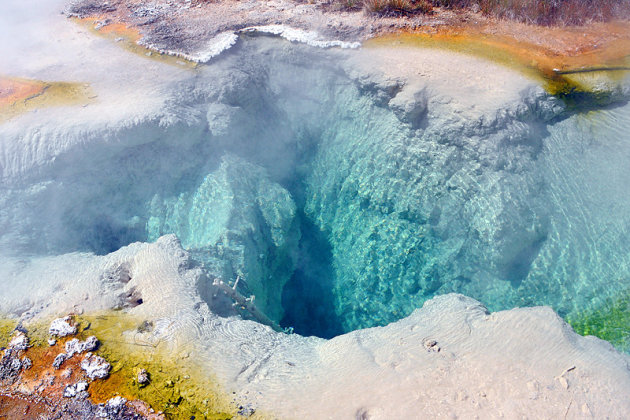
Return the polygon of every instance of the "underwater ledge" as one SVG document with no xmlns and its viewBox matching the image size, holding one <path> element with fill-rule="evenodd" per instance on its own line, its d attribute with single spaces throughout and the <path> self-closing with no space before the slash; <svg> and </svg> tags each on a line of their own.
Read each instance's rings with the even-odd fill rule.
<svg viewBox="0 0 630 420">
<path fill-rule="evenodd" d="M 331 417 L 392 418 L 422 412 L 429 416 L 490 414 L 628 416 L 629 358 L 595 337 L 580 337 L 548 307 L 500 310 L 496 308 L 538 304 L 527 296 L 547 297 L 565 313 L 577 314 L 592 294 L 604 301 L 624 288 L 624 277 L 611 274 L 609 255 L 622 267 L 625 260 L 615 252 L 623 243 L 625 203 L 618 196 L 627 172 L 611 178 L 605 167 L 618 168 L 626 162 L 622 128 L 627 111 L 627 79 L 621 81 L 612 107 L 575 114 L 531 80 L 479 60 L 426 51 L 391 51 L 323 52 L 273 39 L 244 39 L 212 66 L 195 70 L 163 66 L 94 39 L 79 30 L 78 48 L 103 67 L 81 71 L 73 54 L 61 54 L 59 69 L 45 67 L 29 75 L 36 80 L 88 80 L 98 98 L 84 107 L 46 108 L 11 119 L 0 127 L 2 159 L 2 278 L 9 285 L 0 298 L 0 310 L 28 331 L 55 317 L 73 313 L 86 318 L 130 318 L 113 327 L 93 322 L 94 334 L 107 345 L 148 343 L 217 382 L 219 391 L 269 417 Z M 310 234 L 297 220 L 301 211 L 315 216 L 311 222 L 333 226 L 335 250 L 361 248 L 351 270 L 372 269 L 369 280 L 394 278 L 398 252 L 434 250 L 438 262 L 418 266 L 420 282 L 408 282 L 403 273 L 391 287 L 358 297 L 347 282 L 336 291 L 348 305 L 379 305 L 378 292 L 388 298 L 385 315 L 371 310 L 347 320 L 347 331 L 369 322 L 387 326 L 362 329 L 328 339 L 280 333 L 231 313 L 229 298 L 214 302 L 210 276 L 220 270 L 228 282 L 243 268 L 269 276 L 293 261 L 297 222 L 303 238 Z M 280 311 L 281 287 L 269 288 L 249 275 L 244 278 L 258 305 Z M 536 206 L 552 201 L 589 210 L 563 219 Z M 548 284 L 549 275 L 538 270 L 568 254 L 568 259 L 553 266 L 566 297 Z M 222 203 L 221 212 L 190 211 L 202 200 Z M 479 237 L 452 235 L 467 230 L 454 222 L 471 219 Z M 251 250 L 264 249 L 262 265 L 238 248 L 244 243 Z M 256 225 L 251 231 L 229 223 L 236 214 Z M 579 244 L 596 237 L 602 256 Z M 449 292 L 454 288 L 485 297 L 489 303 Z M 378 157 L 366 165 L 343 166 L 346 158 L 359 164 L 366 155 Z M 291 185 L 287 173 L 309 183 L 310 189 Z M 227 236 L 211 222 L 219 216 L 230 229 Z M 585 224 L 583 214 L 601 216 L 602 224 Z M 346 226 L 374 226 L 356 237 Z M 423 238 L 409 236 L 407 226 L 423 228 Z M 606 134 L 599 143 L 583 133 L 589 130 Z M 592 318 L 587 313 L 582 331 L 589 333 Z M 594 205 L 603 197 L 611 205 L 603 210 Z M 571 238 L 571 250 L 553 237 Z M 591 279 L 601 279 L 592 290 L 583 291 Z M 502 228 L 524 235 L 501 237 Z M 316 162 L 302 160 L 320 148 Z M 231 260 L 229 265 L 216 265 L 216 256 Z M 483 262 L 487 272 L 477 275 L 473 269 Z M 576 160 L 589 145 L 590 159 Z M 536 195 L 541 184 L 554 194 Z M 332 206 L 338 190 L 344 206 Z M 496 289 L 482 289 L 490 277 Z M 610 312 L 624 312 L 623 301 Z M 287 203 L 279 209 L 268 203 Z M 391 260 L 372 258 L 381 253 Z"/>
</svg>

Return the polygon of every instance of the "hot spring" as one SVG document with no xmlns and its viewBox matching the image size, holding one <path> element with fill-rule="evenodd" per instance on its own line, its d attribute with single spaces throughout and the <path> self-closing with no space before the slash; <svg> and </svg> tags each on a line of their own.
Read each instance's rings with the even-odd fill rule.
<svg viewBox="0 0 630 420">
<path fill-rule="evenodd" d="M 456 291 L 479 300 L 492 311 L 526 306 L 549 305 L 567 320 L 588 325 L 590 317 L 599 317 L 594 327 L 613 329 L 608 337 L 620 348 L 628 349 L 628 334 L 607 324 L 606 315 L 630 295 L 630 106 L 624 98 L 603 107 L 573 111 L 557 99 L 533 88 L 522 88 L 521 99 L 491 112 L 481 110 L 473 118 L 433 91 L 431 84 L 411 90 L 397 78 L 355 74 L 338 51 L 322 51 L 267 37 L 244 38 L 228 53 L 171 88 L 176 93 L 163 105 L 165 114 L 109 128 L 59 129 L 36 141 L 51 148 L 73 137 L 53 158 L 27 165 L 5 157 L 1 190 L 0 241 L 9 269 L 16 273 L 25 261 L 77 252 L 104 255 L 136 241 L 151 242 L 166 234 L 175 234 L 205 274 L 198 291 L 210 303 L 215 299 L 211 281 L 216 277 L 232 285 L 239 276 L 238 293 L 255 296 L 255 306 L 274 322 L 297 333 L 328 338 L 357 329 L 384 325 L 406 316 L 434 296 Z M 226 306 L 224 316 L 235 311 Z"/>
</svg>

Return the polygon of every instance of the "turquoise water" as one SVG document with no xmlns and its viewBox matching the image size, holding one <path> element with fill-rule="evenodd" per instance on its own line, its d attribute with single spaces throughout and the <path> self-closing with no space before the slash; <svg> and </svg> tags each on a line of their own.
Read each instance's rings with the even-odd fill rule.
<svg viewBox="0 0 630 420">
<path fill-rule="evenodd" d="M 551 125 L 535 124 L 467 145 L 454 144 L 427 129 L 421 136 L 409 137 L 396 131 L 394 123 L 366 133 L 362 127 L 351 127 L 343 132 L 336 131 L 323 144 L 310 175 L 306 211 L 329 236 L 333 252 L 335 309 L 342 318 L 343 330 L 382 325 L 407 314 L 437 293 L 458 292 L 474 297 L 494 311 L 519 306 L 550 305 L 565 317 L 628 289 L 630 282 L 628 269 L 630 241 L 629 233 L 630 127 L 630 107 L 625 106 L 577 115 Z"/>
<path fill-rule="evenodd" d="M 630 104 L 545 120 L 534 111 L 484 124 L 451 113 L 448 103 L 428 101 L 428 110 L 412 124 L 403 121 L 386 105 L 392 92 L 352 78 L 325 53 L 265 38 L 248 40 L 176 90 L 182 94 L 169 105 L 183 121 L 163 127 L 159 121 L 147 121 L 113 134 L 114 141 L 71 151 L 3 194 L 2 243 L 10 243 L 13 250 L 54 254 L 79 250 L 104 254 L 133 241 L 153 241 L 163 234 L 175 233 L 210 279 L 215 276 L 231 283 L 240 275 L 239 293 L 256 296 L 255 304 L 273 320 L 302 334 L 329 337 L 355 329 L 386 324 L 406 316 L 436 294 L 459 292 L 478 299 L 492 311 L 521 306 L 550 305 L 565 318 L 590 310 L 596 311 L 630 287 Z M 203 296 L 211 294 L 211 281 L 200 280 L 199 288 Z"/>
<path fill-rule="evenodd" d="M 426 300 L 438 294 L 460 292 L 480 300 L 493 311 L 520 306 L 550 305 L 564 317 L 598 305 L 629 287 L 630 209 L 627 184 L 630 179 L 630 107 L 626 105 L 574 115 L 549 124 L 537 120 L 515 121 L 497 129 L 468 136 L 460 126 L 448 127 L 442 120 L 428 120 L 419 131 L 402 122 L 371 95 L 335 78 L 329 81 L 325 105 L 316 105 L 322 98 L 286 99 L 284 117 L 295 137 L 282 144 L 293 151 L 280 174 L 272 173 L 277 167 L 259 156 L 242 155 L 240 163 L 224 157 L 218 171 L 208 175 L 194 193 L 164 200 L 161 210 L 153 204 L 148 226 L 151 241 L 163 233 L 177 233 L 187 248 L 208 251 L 196 254 L 213 273 L 228 279 L 240 274 L 246 281 L 247 292 L 262 296 L 259 305 L 285 327 L 294 327 L 298 333 L 330 336 L 360 328 L 387 324 L 411 313 Z M 265 294 L 272 288 L 282 291 L 282 310 Z M 292 110 L 311 107 L 309 118 Z M 203 206 L 193 205 L 201 193 Z M 224 175 L 226 165 L 238 166 Z M 273 151 L 285 158 L 283 151 Z"/>
</svg>

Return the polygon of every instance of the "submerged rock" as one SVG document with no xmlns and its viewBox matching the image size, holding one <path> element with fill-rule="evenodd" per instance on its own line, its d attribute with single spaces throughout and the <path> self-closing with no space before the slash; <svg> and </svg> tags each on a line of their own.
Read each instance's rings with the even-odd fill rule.
<svg viewBox="0 0 630 420">
<path fill-rule="evenodd" d="M 176 196 L 162 198 L 157 195 L 151 201 L 151 212 L 147 222 L 148 240 L 155 240 L 161 235 L 174 233 L 179 237 L 183 246 L 203 262 L 208 273 L 231 283 L 240 275 L 243 279 L 239 286 L 249 295 L 254 295 L 257 307 L 274 321 L 279 322 L 283 315 L 281 299 L 282 289 L 292 274 L 295 264 L 294 257 L 300 235 L 297 223 L 296 206 L 289 192 L 278 184 L 271 181 L 268 172 L 262 168 L 234 155 L 228 154 L 222 157 L 217 168 L 203 177 L 203 181 L 191 191 L 181 192 Z M 211 284 L 207 284 L 206 293 L 210 294 Z"/>
<path fill-rule="evenodd" d="M 150 378 L 149 374 L 146 369 L 140 369 L 140 370 L 137 374 L 137 383 L 142 387 L 143 387 L 149 384 L 150 380 Z"/>
</svg>

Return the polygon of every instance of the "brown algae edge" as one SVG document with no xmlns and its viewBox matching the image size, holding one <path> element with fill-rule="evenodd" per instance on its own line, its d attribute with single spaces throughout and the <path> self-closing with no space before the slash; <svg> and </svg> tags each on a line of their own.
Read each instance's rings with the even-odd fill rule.
<svg viewBox="0 0 630 420">
<path fill-rule="evenodd" d="M 122 23 L 110 23 L 96 28 L 100 19 L 97 17 L 87 17 L 83 18 L 73 17 L 68 18 L 78 25 L 86 28 L 90 32 L 98 36 L 109 40 L 118 44 L 124 49 L 132 53 L 141 57 L 181 68 L 192 69 L 198 68 L 200 64 L 194 61 L 182 57 L 164 53 L 151 48 L 146 47 L 139 42 L 142 38 L 140 31 L 133 27 Z"/>
<path fill-rule="evenodd" d="M 151 323 L 120 311 L 110 311 L 94 314 L 72 315 L 78 327 L 78 334 L 57 340 L 60 345 L 73 338 L 84 340 L 94 334 L 101 344 L 95 353 L 105 358 L 113 367 L 107 379 L 92 382 L 89 387 L 90 399 L 94 404 L 103 403 L 115 396 L 121 396 L 129 400 L 139 400 L 144 402 L 157 412 L 161 412 L 169 419 L 233 419 L 237 418 L 266 419 L 275 417 L 257 410 L 249 415 L 239 415 L 239 401 L 235 400 L 233 394 L 223 389 L 212 375 L 207 373 L 207 369 L 194 359 L 192 352 L 182 347 L 173 353 L 166 343 L 146 343 L 140 337 L 142 332 L 151 327 Z M 34 358 L 45 353 L 48 348 L 48 329 L 52 319 L 21 325 L 27 332 L 32 346 L 27 352 L 28 356 Z M 0 344 L 8 342 L 18 322 L 8 318 L 0 318 Z M 143 369 L 147 371 L 150 379 L 148 384 L 139 384 L 137 380 L 138 374 Z"/>
</svg>

